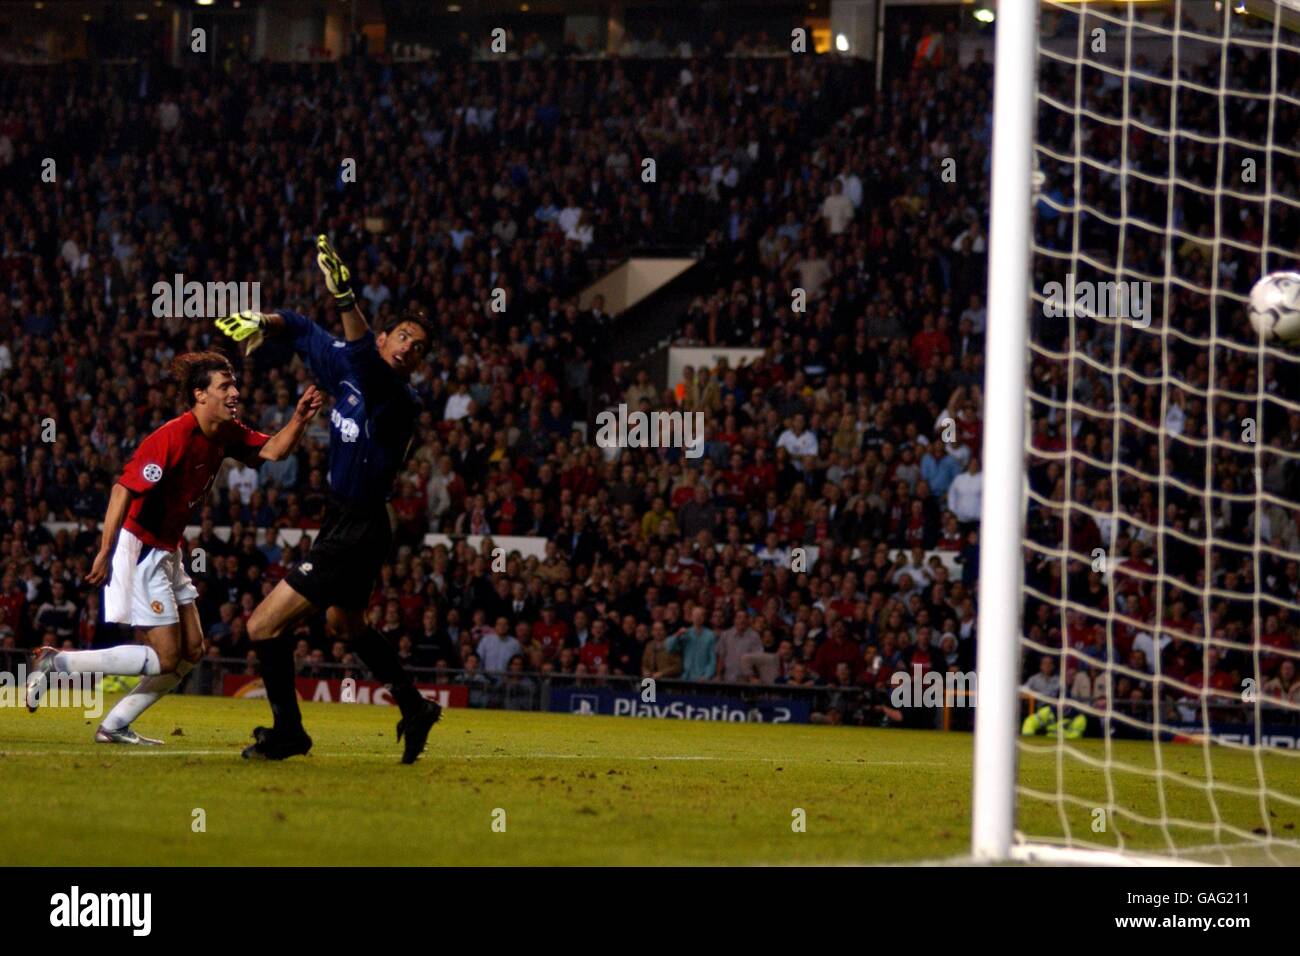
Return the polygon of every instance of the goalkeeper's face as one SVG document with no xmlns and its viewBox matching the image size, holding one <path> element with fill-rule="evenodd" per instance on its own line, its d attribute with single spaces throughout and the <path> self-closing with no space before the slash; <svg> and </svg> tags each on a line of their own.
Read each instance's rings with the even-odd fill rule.
<svg viewBox="0 0 1300 956">
<path fill-rule="evenodd" d="M 376 341 L 381 358 L 395 370 L 404 376 L 409 376 L 422 361 L 428 350 L 429 340 L 427 333 L 417 324 L 410 322 L 399 322 L 394 328 L 379 335 Z"/>
</svg>

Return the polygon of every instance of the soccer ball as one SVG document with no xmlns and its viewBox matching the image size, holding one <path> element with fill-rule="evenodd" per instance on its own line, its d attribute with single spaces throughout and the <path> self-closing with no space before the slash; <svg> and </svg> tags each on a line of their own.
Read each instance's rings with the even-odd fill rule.
<svg viewBox="0 0 1300 956">
<path fill-rule="evenodd" d="M 1251 324 L 1264 341 L 1276 339 L 1288 344 L 1300 343 L 1300 272 L 1273 272 L 1259 279 L 1250 290 L 1248 312 Z"/>
</svg>

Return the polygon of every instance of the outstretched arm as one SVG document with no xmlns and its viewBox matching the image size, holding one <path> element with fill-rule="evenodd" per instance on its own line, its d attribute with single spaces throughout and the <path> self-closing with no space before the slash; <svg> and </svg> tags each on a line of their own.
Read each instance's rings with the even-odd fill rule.
<svg viewBox="0 0 1300 956">
<path fill-rule="evenodd" d="M 337 254 L 326 236 L 322 234 L 317 237 L 318 265 L 325 277 L 327 287 L 333 295 L 344 325 L 345 339 L 350 342 L 359 341 L 369 330 L 369 325 L 358 304 L 350 285 L 350 271 Z"/>
<path fill-rule="evenodd" d="M 317 236 L 317 263 L 325 277 L 326 284 L 334 299 L 344 325 L 345 339 L 353 343 L 363 337 L 371 330 L 350 286 L 350 271 L 335 251 L 324 234 Z M 293 316 L 295 323 L 289 323 L 282 312 L 265 312 L 246 311 L 217 319 L 215 324 L 222 333 L 237 343 L 244 343 L 246 357 L 260 346 L 266 334 L 277 334 L 287 330 L 296 336 L 301 335 L 303 326 L 307 324 L 303 317 Z"/>
<path fill-rule="evenodd" d="M 347 374 L 348 368 L 340 353 L 344 343 L 340 342 L 304 315 L 283 309 L 276 312 L 245 312 L 217 319 L 216 324 L 219 331 L 237 343 L 244 342 L 246 355 L 259 345 L 266 335 L 275 334 L 284 336 L 298 355 L 305 361 L 315 377 L 320 388 L 331 394 L 336 392 L 340 379 Z"/>
<path fill-rule="evenodd" d="M 319 410 L 323 402 L 323 395 L 313 386 L 308 386 L 299 401 L 294 413 L 289 422 L 260 448 L 259 457 L 263 460 L 280 461 L 288 457 L 296 449 L 312 419 Z"/>
<path fill-rule="evenodd" d="M 345 335 L 345 339 L 350 342 L 360 340 L 369 330 L 369 326 L 358 304 L 350 310 L 342 313 Z"/>
</svg>

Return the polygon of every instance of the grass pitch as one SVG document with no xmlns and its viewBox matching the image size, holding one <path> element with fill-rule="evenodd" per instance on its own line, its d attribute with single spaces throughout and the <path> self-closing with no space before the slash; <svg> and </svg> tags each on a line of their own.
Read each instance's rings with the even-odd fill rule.
<svg viewBox="0 0 1300 956">
<path fill-rule="evenodd" d="M 9 810 L 0 817 L 0 865 L 655 865 L 907 862 L 958 857 L 968 853 L 972 737 L 955 733 L 681 721 L 452 709 L 435 728 L 423 759 L 402 767 L 394 734 L 397 709 L 370 705 L 303 704 L 304 719 L 316 743 L 311 756 L 275 763 L 242 761 L 239 754 L 253 725 L 269 721 L 265 700 L 171 696 L 140 720 L 138 730 L 167 740 L 162 748 L 131 748 L 93 743 L 94 723 L 75 710 L 0 708 L 0 797 Z M 1072 759 L 1063 768 L 1071 794 L 1105 800 L 1105 778 L 1094 766 Z M 1215 751 L 1216 780 L 1252 787 L 1257 772 L 1253 756 Z M 1197 786 L 1167 787 L 1166 804 L 1177 816 L 1198 819 L 1214 813 Z M 1029 800 L 1020 823 L 1032 832 L 1051 835 L 1063 826 L 1056 806 Z M 1201 747 L 1164 747 L 1165 769 L 1192 775 L 1204 766 Z M 1058 776 L 1055 759 L 1026 755 L 1022 782 L 1049 790 Z M 1162 846 L 1161 829 L 1120 820 L 1130 845 Z M 1158 811 L 1155 787 L 1133 786 L 1116 797 Z M 1065 822 L 1096 843 L 1111 839 L 1088 831 L 1087 808 L 1070 807 Z M 1115 753 L 1140 764 L 1150 744 L 1115 744 Z M 1300 819 L 1292 804 L 1274 807 L 1276 828 Z M 1295 794 L 1294 760 L 1275 770 Z M 1245 812 L 1260 816 L 1259 799 L 1241 798 Z M 1080 745 L 1094 759 L 1103 755 L 1100 741 Z M 806 815 L 806 832 L 794 832 L 795 810 Z"/>
</svg>

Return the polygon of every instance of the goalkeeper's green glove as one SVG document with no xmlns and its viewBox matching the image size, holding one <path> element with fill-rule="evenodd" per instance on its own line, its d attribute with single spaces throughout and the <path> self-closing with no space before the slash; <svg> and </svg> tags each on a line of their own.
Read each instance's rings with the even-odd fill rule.
<svg viewBox="0 0 1300 956">
<path fill-rule="evenodd" d="M 334 296 L 338 308 L 343 311 L 351 310 L 355 304 L 355 296 L 350 287 L 350 272 L 338 256 L 326 236 L 322 234 L 317 237 L 318 264 L 325 277 L 327 287 Z"/>
<path fill-rule="evenodd" d="M 254 311 L 246 311 L 216 319 L 215 324 L 219 331 L 237 343 L 245 342 L 245 356 L 249 355 L 262 344 L 266 323 L 266 316 L 262 313 Z"/>
</svg>

